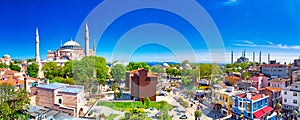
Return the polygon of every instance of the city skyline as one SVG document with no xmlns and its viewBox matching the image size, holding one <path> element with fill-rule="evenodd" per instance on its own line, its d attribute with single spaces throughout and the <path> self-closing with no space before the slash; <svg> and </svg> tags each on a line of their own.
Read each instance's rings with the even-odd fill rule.
<svg viewBox="0 0 300 120">
<path fill-rule="evenodd" d="M 297 39 L 300 39 L 300 33 L 299 10 L 300 1 L 270 1 L 260 1 L 256 0 L 252 1 L 244 0 L 224 0 L 216 2 L 210 1 L 198 0 L 197 2 L 206 10 L 218 28 L 224 42 L 226 61 L 224 62 L 230 63 L 230 52 L 234 50 L 234 60 L 241 56 L 241 53 L 245 48 L 247 52 L 246 56 L 252 61 L 252 51 L 256 52 L 256 60 L 258 60 L 258 53 L 262 50 L 262 61 L 267 62 L 267 53 L 271 53 L 271 60 L 275 59 L 281 62 L 291 62 L 299 56 L 300 44 Z M 103 0 L 85 2 L 77 1 L 33 1 L 25 2 L 16 0 L 14 1 L 5 1 L 1 6 L 0 10 L 4 11 L 1 16 L 7 19 L 1 19 L 0 21 L 3 25 L 0 34 L 4 46 L 0 52 L 1 55 L 7 54 L 11 55 L 13 59 L 19 59 L 34 58 L 35 54 L 35 30 L 38 26 L 40 37 L 40 57 L 45 60 L 48 49 L 52 51 L 60 47 L 61 42 L 68 42 L 71 38 L 75 39 L 77 34 L 84 35 L 84 31 L 80 31 L 80 26 L 87 16 L 96 6 L 101 4 Z M 113 49 L 117 42 L 109 39 L 121 28 L 125 28 L 141 21 L 141 23 L 146 20 L 159 21 L 170 24 L 170 26 L 180 27 L 182 31 L 190 32 L 191 38 L 184 38 L 173 31 L 162 27 L 152 27 L 146 26 L 135 31 L 135 33 L 121 38 L 127 40 L 141 38 L 152 39 L 166 40 L 172 44 L 173 39 L 184 39 L 188 41 L 192 48 L 178 47 L 178 51 L 184 58 L 188 59 L 194 51 L 197 58 L 194 62 L 209 62 L 210 58 L 209 51 L 204 40 L 199 35 L 193 34 L 190 27 L 183 23 L 177 24 L 178 18 L 159 11 L 146 9 L 126 16 L 122 16 L 116 20 L 116 23 L 109 27 L 110 31 L 98 42 L 97 53 L 98 56 L 104 56 L 110 63 Z M 171 61 L 180 62 L 173 53 L 175 51 L 158 44 L 147 44 L 135 50 L 131 59 L 133 61 Z M 90 32 L 90 48 L 92 48 L 92 41 L 99 39 Z M 97 26 L 89 26 L 90 30 Z M 148 13 L 150 17 L 142 16 Z M 83 48 L 85 46 L 77 39 Z M 152 14 L 159 17 L 155 19 Z M 268 10 L 264 7 L 268 4 Z M 107 21 L 98 21 L 102 23 Z M 13 10 L 10 6 L 14 6 Z"/>
</svg>

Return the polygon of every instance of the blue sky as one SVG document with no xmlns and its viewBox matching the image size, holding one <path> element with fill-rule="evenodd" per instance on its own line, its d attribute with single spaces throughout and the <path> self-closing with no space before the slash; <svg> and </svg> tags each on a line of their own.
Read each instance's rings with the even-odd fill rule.
<svg viewBox="0 0 300 120">
<path fill-rule="evenodd" d="M 252 60 L 252 52 L 255 51 L 257 56 L 260 50 L 263 54 L 263 62 L 267 59 L 267 53 L 271 53 L 271 58 L 283 62 L 289 62 L 300 56 L 300 0 L 263 0 L 197 0 L 199 5 L 203 7 L 215 23 L 222 37 L 226 55 L 226 61 L 230 61 L 229 53 L 233 49 L 235 58 L 240 57 L 242 49 L 246 49 L 248 57 Z M 60 41 L 65 42 L 72 38 L 75 39 L 77 34 L 84 34 L 80 27 L 87 16 L 96 6 L 101 4 L 103 0 L 31 0 L 27 1 L 19 0 L 11 0 L 9 1 L 1 1 L 0 7 L 1 15 L 0 23 L 2 23 L 0 31 L 1 43 L 0 55 L 9 54 L 14 58 L 20 59 L 31 58 L 35 56 L 35 29 L 38 25 L 40 34 L 40 50 L 42 58 L 45 58 L 48 50 L 54 50 L 60 47 Z M 120 40 L 134 42 L 134 40 L 150 41 L 156 39 L 174 44 L 172 49 L 158 44 L 148 44 L 141 46 L 132 53 L 131 61 L 180 61 L 173 52 L 181 52 L 184 59 L 190 59 L 191 54 L 190 50 L 195 50 L 198 62 L 206 62 L 210 61 L 209 50 L 200 34 L 198 34 L 192 26 L 182 18 L 176 16 L 176 14 L 153 9 L 143 9 L 134 11 L 121 16 L 109 26 L 98 43 L 97 51 L 97 55 L 104 56 L 110 61 L 114 47 Z M 113 12 L 116 6 L 123 6 L 116 3 L 115 5 L 104 10 L 108 15 Z M 173 42 L 176 41 L 188 41 L 191 48 L 187 47 L 180 47 L 184 45 Z M 144 25 L 150 23 L 161 23 L 156 28 L 150 26 Z M 97 42 L 99 39 L 93 36 L 96 31 L 91 31 L 91 42 L 96 39 Z M 122 60 L 122 51 L 120 54 L 117 58 Z M 104 23 L 108 21 L 101 21 L 100 15 L 98 21 Z M 197 17 L 197 11 L 191 14 Z M 89 26 L 90 30 L 97 26 Z M 132 27 L 139 25 L 141 26 L 133 29 Z M 175 28 L 177 32 L 169 28 L 170 27 Z M 125 48 L 131 45 L 122 45 Z M 172 4 L 167 5 L 172 7 Z M 177 8 L 184 10 L 184 8 Z"/>
</svg>

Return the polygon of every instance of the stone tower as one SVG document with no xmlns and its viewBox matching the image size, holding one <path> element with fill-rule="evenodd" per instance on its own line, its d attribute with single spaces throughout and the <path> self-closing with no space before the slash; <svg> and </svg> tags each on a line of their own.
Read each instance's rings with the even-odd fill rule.
<svg viewBox="0 0 300 120">
<path fill-rule="evenodd" d="M 37 78 L 43 78 L 44 76 L 42 69 L 41 58 L 40 60 L 39 49 L 39 37 L 38 28 L 36 28 L 36 59 L 35 57 L 36 61 L 37 65 L 38 63 L 39 68 Z"/>
<path fill-rule="evenodd" d="M 40 61 L 39 48 L 39 37 L 38 28 L 36 28 L 36 43 L 35 41 L 36 49 L 36 55 L 35 60 L 36 58 L 36 63 L 39 63 Z"/>
<path fill-rule="evenodd" d="M 85 32 L 85 56 L 89 56 L 89 34 L 88 25 L 86 21 Z"/>
</svg>

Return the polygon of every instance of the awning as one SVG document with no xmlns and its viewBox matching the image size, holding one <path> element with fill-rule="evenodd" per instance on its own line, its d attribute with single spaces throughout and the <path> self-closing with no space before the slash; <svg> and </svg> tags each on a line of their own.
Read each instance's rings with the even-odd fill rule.
<svg viewBox="0 0 300 120">
<path fill-rule="evenodd" d="M 269 106 L 268 106 L 264 108 L 255 112 L 254 115 L 256 118 L 260 118 L 266 114 L 273 110 L 273 108 Z"/>
</svg>

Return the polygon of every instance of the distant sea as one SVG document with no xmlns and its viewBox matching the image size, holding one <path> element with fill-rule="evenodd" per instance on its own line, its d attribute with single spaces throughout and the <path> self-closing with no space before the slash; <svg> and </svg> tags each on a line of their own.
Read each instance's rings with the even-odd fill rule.
<svg viewBox="0 0 300 120">
<path fill-rule="evenodd" d="M 154 66 L 163 65 L 163 63 L 166 63 L 170 65 L 171 64 L 181 64 L 178 62 L 145 62 L 150 66 Z M 226 65 L 223 63 L 216 63 L 220 66 Z M 106 64 L 109 66 L 111 66 L 111 63 Z M 202 64 L 204 63 L 199 63 Z M 194 64 L 193 62 L 192 64 Z"/>
</svg>

